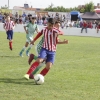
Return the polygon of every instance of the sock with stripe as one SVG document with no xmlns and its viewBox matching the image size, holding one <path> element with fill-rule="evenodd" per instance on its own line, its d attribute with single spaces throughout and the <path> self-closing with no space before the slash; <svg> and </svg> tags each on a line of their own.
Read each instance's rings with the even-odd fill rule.
<svg viewBox="0 0 100 100">
<path fill-rule="evenodd" d="M 27 73 L 28 74 L 30 75 L 39 65 L 39 62 L 34 62 L 29 69 Z"/>
<path fill-rule="evenodd" d="M 45 63 L 43 63 L 39 64 L 39 66 L 31 73 L 34 75 L 38 72 L 41 67 L 45 65 Z"/>
<path fill-rule="evenodd" d="M 24 46 L 20 52 L 21 54 L 25 51 L 26 47 Z"/>
</svg>

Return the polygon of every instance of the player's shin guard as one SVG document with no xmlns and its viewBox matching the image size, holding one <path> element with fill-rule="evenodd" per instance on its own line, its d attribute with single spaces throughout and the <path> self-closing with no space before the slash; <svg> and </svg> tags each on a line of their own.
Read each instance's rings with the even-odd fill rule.
<svg viewBox="0 0 100 100">
<path fill-rule="evenodd" d="M 25 45 L 20 52 L 20 54 L 21 56 L 23 52 L 24 52 L 26 48 Z"/>
<path fill-rule="evenodd" d="M 9 44 L 10 49 L 12 50 L 12 41 L 10 41 Z"/>
<path fill-rule="evenodd" d="M 44 68 L 40 73 L 40 74 L 44 76 L 48 73 L 49 69 Z"/>
<path fill-rule="evenodd" d="M 12 47 L 12 41 L 9 42 L 9 47 Z"/>
<path fill-rule="evenodd" d="M 34 62 L 31 66 L 27 73 L 28 74 L 30 75 L 38 66 L 39 64 L 39 62 Z"/>
<path fill-rule="evenodd" d="M 31 44 L 27 50 L 26 52 L 29 52 L 31 49 L 33 45 Z"/>
</svg>

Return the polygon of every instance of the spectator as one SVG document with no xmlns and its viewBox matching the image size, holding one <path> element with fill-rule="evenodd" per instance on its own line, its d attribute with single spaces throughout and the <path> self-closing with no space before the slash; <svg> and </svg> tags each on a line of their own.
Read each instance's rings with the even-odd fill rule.
<svg viewBox="0 0 100 100">
<path fill-rule="evenodd" d="M 92 30 L 93 26 L 91 20 L 88 24 L 88 28 L 91 28 Z"/>
<path fill-rule="evenodd" d="M 19 22 L 19 17 L 18 12 L 16 12 L 15 17 L 15 23 L 18 24 Z"/>
<path fill-rule="evenodd" d="M 99 24 L 97 26 L 97 34 L 99 32 L 100 26 L 100 21 Z"/>
<path fill-rule="evenodd" d="M 26 17 L 22 16 L 22 23 L 25 24 L 25 18 Z"/>
<path fill-rule="evenodd" d="M 96 24 L 95 29 L 97 28 L 98 24 L 98 23 L 95 19 L 94 23 Z"/>
<path fill-rule="evenodd" d="M 26 17 L 25 11 L 24 13 L 23 11 L 22 17 Z"/>
<path fill-rule="evenodd" d="M 87 34 L 87 26 L 88 26 L 86 21 L 84 20 L 82 25 L 81 34 L 83 31 L 84 28 Z"/>
<path fill-rule="evenodd" d="M 93 27 L 94 30 L 96 27 L 96 23 L 94 21 L 92 25 Z"/>
<path fill-rule="evenodd" d="M 0 22 L 2 22 L 3 16 L 0 12 Z"/>
</svg>

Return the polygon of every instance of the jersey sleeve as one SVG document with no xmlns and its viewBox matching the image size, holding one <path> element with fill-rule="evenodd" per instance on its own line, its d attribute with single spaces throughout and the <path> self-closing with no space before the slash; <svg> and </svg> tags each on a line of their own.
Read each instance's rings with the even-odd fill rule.
<svg viewBox="0 0 100 100">
<path fill-rule="evenodd" d="M 58 36 L 59 35 L 63 35 L 63 32 L 59 30 Z"/>
<path fill-rule="evenodd" d="M 40 30 L 42 31 L 38 33 L 34 39 L 35 42 L 43 33 L 43 30 Z"/>
<path fill-rule="evenodd" d="M 14 22 L 12 20 L 12 25 L 15 26 Z"/>
<path fill-rule="evenodd" d="M 25 25 L 25 27 L 29 27 L 29 23 Z"/>
<path fill-rule="evenodd" d="M 36 30 L 39 31 L 39 28 L 36 23 Z"/>
<path fill-rule="evenodd" d="M 63 35 L 63 32 L 61 30 L 57 29 L 58 36 L 59 35 Z"/>
</svg>

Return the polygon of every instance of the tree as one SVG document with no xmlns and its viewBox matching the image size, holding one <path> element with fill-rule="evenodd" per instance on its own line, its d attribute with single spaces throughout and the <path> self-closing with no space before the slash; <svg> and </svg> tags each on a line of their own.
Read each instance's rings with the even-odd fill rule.
<svg viewBox="0 0 100 100">
<path fill-rule="evenodd" d="M 83 9 L 82 7 L 80 10 L 81 13 L 84 13 L 85 11 L 84 7 Z"/>
<path fill-rule="evenodd" d="M 69 8 L 65 8 L 62 6 L 53 7 L 55 6 L 51 3 L 51 5 L 49 5 L 46 9 L 45 7 L 45 11 L 59 12 L 69 12 L 75 10 L 73 11 L 78 11 L 82 13 L 87 12 L 93 12 L 94 10 L 94 4 L 91 0 L 91 2 L 87 3 L 83 6 L 82 5 L 79 9 L 79 7 Z"/>
<path fill-rule="evenodd" d="M 93 12 L 94 10 L 94 3 L 92 1 L 90 2 L 86 4 L 85 5 L 85 9 L 84 7 L 85 11 L 86 12 Z"/>
</svg>

